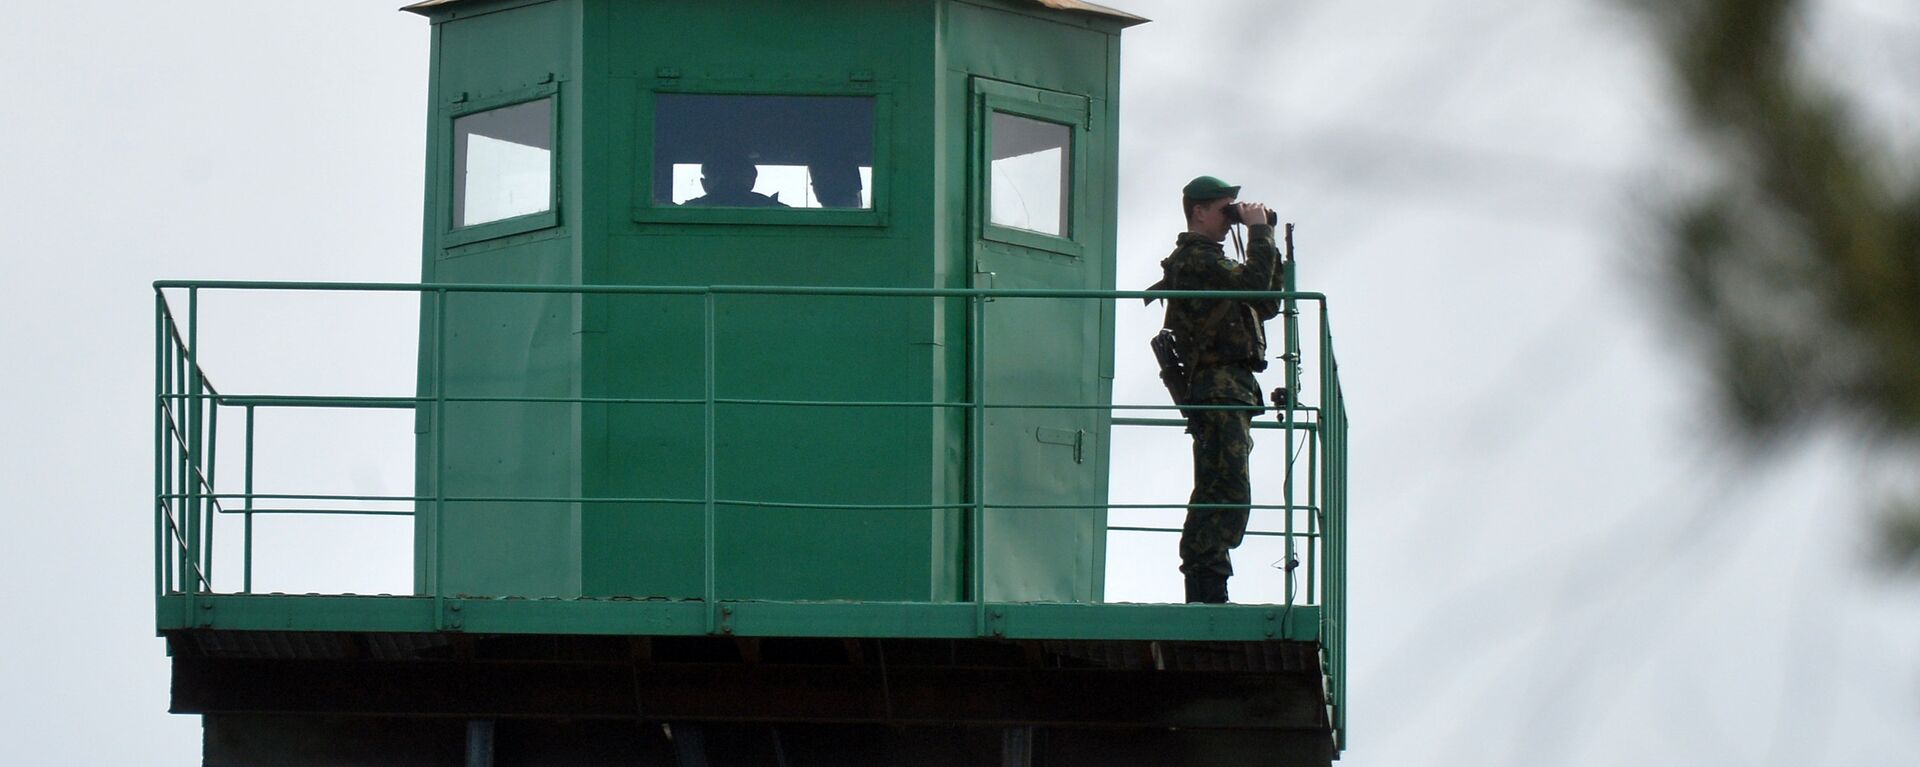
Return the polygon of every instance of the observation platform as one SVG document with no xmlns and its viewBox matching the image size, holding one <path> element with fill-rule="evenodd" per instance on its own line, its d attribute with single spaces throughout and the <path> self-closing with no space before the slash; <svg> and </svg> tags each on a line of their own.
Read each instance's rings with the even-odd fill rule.
<svg viewBox="0 0 1920 767">
<path fill-rule="evenodd" d="M 1344 738 L 1345 413 L 1322 295 L 1260 292 L 1283 302 L 1291 407 L 1256 426 L 1286 436 L 1285 475 L 1255 479 L 1285 496 L 1280 503 L 1255 504 L 1256 536 L 1285 543 L 1285 600 L 1276 604 L 1198 605 L 984 599 L 995 563 L 980 524 L 970 524 L 958 596 L 920 601 L 728 598 L 715 545 L 717 509 L 757 503 L 717 496 L 714 413 L 731 406 L 813 408 L 877 403 L 729 400 L 712 387 L 715 340 L 709 312 L 704 396 L 674 404 L 706 410 L 707 478 L 703 497 L 662 499 L 703 510 L 702 592 L 696 597 L 474 596 L 442 587 L 441 512 L 449 503 L 537 504 L 635 501 L 592 497 L 456 497 L 427 476 L 410 495 L 356 496 L 256 488 L 256 439 L 265 411 L 284 410 L 410 410 L 435 422 L 449 402 L 516 399 L 496 396 L 454 397 L 437 385 L 412 397 L 223 392 L 214 386 L 200 347 L 202 304 L 210 293 L 413 293 L 426 317 L 444 311 L 450 295 L 470 293 L 679 295 L 712 303 L 731 295 L 877 296 L 959 301 L 979 328 L 993 301 L 1024 299 L 1118 301 L 1201 293 L 1049 290 L 156 282 L 155 625 L 174 661 L 173 711 L 206 716 L 208 764 L 287 754 L 291 738 L 303 744 L 285 763 L 456 763 L 480 741 L 504 755 L 520 742 L 561 763 L 595 763 L 616 754 L 643 764 L 695 764 L 689 743 L 713 763 L 1116 764 L 1327 764 L 1338 758 Z M 268 519 L 316 514 L 415 517 L 421 594 L 263 593 L 255 589 L 255 526 Z M 908 511 L 951 508 L 975 520 L 995 508 L 1039 511 L 1034 504 L 997 504 L 981 472 L 988 446 L 971 441 L 971 489 L 957 501 L 904 506 Z M 880 405 L 958 410 L 978 430 L 990 411 L 1058 405 L 993 401 L 977 354 L 964 401 Z M 1167 411 L 1166 405 L 1100 405 L 1102 427 L 1180 428 L 1178 418 L 1113 416 L 1116 411 Z M 1303 346 L 1296 326 L 1301 303 L 1317 306 L 1318 339 Z M 1185 503 L 1106 503 L 1109 510 L 1160 511 L 1176 521 Z M 1177 527 L 1108 524 L 1108 535 L 1177 535 Z M 422 365 L 444 358 L 445 338 L 425 337 Z M 298 737 L 274 740 L 275 721 L 301 720 Z M 1300 362 L 1310 345 L 1318 377 L 1303 379 Z M 865 506 L 808 503 L 807 508 L 877 511 Z M 616 398 L 560 397 L 575 405 Z"/>
</svg>

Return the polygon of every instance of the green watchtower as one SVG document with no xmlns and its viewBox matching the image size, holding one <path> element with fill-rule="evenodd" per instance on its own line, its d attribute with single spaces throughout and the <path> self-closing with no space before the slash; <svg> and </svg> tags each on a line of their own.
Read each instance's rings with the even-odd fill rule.
<svg viewBox="0 0 1920 767">
<path fill-rule="evenodd" d="M 407 7 L 434 23 L 421 284 L 161 282 L 157 308 L 156 529 L 158 627 L 174 658 L 174 711 L 205 715 L 208 764 L 676 764 L 1328 764 L 1341 750 L 1344 685 L 1345 414 L 1322 295 L 1261 294 L 1285 303 L 1283 371 L 1295 402 L 1260 425 L 1291 444 L 1284 476 L 1259 480 L 1285 496 L 1255 514 L 1287 546 L 1285 602 L 1271 605 L 1153 605 L 1105 603 L 1107 535 L 1178 531 L 1109 524 L 1110 437 L 1115 428 L 1179 429 L 1176 419 L 1114 416 L 1115 308 L 1144 294 L 1114 290 L 1121 30 L 1144 20 L 1080 0 L 430 0 Z M 202 293 L 241 290 L 411 293 L 419 296 L 417 389 L 390 397 L 217 391 L 209 381 L 198 344 Z M 413 594 L 260 594 L 252 587 L 254 518 L 268 503 L 389 502 L 412 520 Z M 385 409 L 414 418 L 415 491 L 409 496 L 331 496 L 254 487 L 255 412 L 292 407 Z M 219 450 L 244 452 L 244 485 L 215 475 Z M 224 527 L 237 527 L 245 546 L 213 544 Z"/>
<path fill-rule="evenodd" d="M 566 285 L 1113 289 L 1118 30 L 1138 20 L 1089 6 L 1065 14 L 1033 2 L 435 2 L 413 6 L 437 21 L 425 282 Z M 443 329 L 428 316 L 422 350 L 447 337 L 445 364 L 423 358 L 422 393 L 585 399 L 589 402 L 458 402 L 420 427 L 420 495 L 700 499 L 708 481 L 718 499 L 714 569 L 720 598 L 942 601 L 971 598 L 965 576 L 968 427 L 960 407 L 780 407 L 794 401 L 963 403 L 969 399 L 966 302 L 866 296 L 726 295 L 709 306 L 698 295 L 459 295 L 446 305 Z M 1003 502 L 1078 508 L 1042 515 L 995 510 L 986 517 L 989 599 L 1087 601 L 1102 597 L 1108 418 L 1110 392 L 1113 314 L 1096 301 L 1004 301 L 982 332 L 995 399 L 1067 406 L 989 413 L 985 494 Z M 639 500 L 588 504 L 452 503 L 420 519 L 420 589 L 474 595 L 692 597 L 702 595 L 702 508 Z M 709 394 L 723 402 L 710 425 L 699 406 Z M 821 503 L 869 507 L 862 512 L 825 512 Z M 701 379 L 711 339 L 715 381 Z"/>
</svg>

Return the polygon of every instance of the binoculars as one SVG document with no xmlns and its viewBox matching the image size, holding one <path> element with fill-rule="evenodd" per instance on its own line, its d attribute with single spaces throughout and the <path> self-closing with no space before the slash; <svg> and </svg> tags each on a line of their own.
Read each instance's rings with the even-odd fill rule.
<svg viewBox="0 0 1920 767">
<path fill-rule="evenodd" d="M 1224 207 L 1224 216 L 1230 224 L 1248 224 L 1243 219 L 1242 204 L 1237 203 Z M 1266 224 L 1270 226 L 1277 226 L 1278 222 L 1276 212 L 1271 209 L 1267 211 Z"/>
</svg>

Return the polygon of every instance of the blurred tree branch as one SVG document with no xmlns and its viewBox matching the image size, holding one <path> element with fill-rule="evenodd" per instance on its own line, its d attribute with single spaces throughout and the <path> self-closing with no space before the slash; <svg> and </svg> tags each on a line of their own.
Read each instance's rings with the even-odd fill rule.
<svg viewBox="0 0 1920 767">
<path fill-rule="evenodd" d="M 1753 446 L 1776 443 L 1813 418 L 1840 415 L 1867 438 L 1911 447 L 1920 440 L 1920 179 L 1894 175 L 1887 148 L 1874 146 L 1852 124 L 1841 93 L 1799 68 L 1795 36 L 1804 0 L 1628 0 L 1651 21 L 1713 175 L 1713 185 L 1681 202 L 1670 214 L 1671 240 L 1664 264 L 1675 304 L 1703 338 L 1731 420 Z M 1920 514 L 1913 503 L 1890 504 L 1883 532 L 1888 551 L 1897 561 L 1920 562 Z"/>
</svg>

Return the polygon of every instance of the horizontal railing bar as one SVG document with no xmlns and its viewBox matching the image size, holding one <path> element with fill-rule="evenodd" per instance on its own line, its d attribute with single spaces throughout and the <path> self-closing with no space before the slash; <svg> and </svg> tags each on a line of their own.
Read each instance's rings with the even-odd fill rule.
<svg viewBox="0 0 1920 767">
<path fill-rule="evenodd" d="M 156 280 L 153 284 L 154 290 L 176 289 L 329 292 L 406 292 L 679 295 L 789 295 L 871 297 L 941 297 L 1137 299 L 1207 298 L 1288 300 L 1325 303 L 1326 297 L 1320 292 L 1227 290 L 1185 291 L 962 288 L 841 287 L 725 285 L 699 286 L 581 285 L 532 284 L 332 282 Z"/>
<path fill-rule="evenodd" d="M 1307 532 L 1297 532 L 1289 534 L 1283 531 L 1266 531 L 1248 530 L 1243 533 L 1249 536 L 1274 537 L 1289 537 L 1315 539 L 1323 537 L 1321 533 Z M 1107 531 L 1124 532 L 1183 533 L 1182 529 L 1176 528 L 1129 526 L 1108 526 Z"/>
<path fill-rule="evenodd" d="M 970 507 L 971 503 L 929 504 L 818 504 L 779 502 L 736 501 L 717 499 L 716 505 L 761 508 L 836 510 L 932 510 Z M 265 514 L 348 514 L 413 516 L 417 512 L 392 510 L 306 509 L 254 508 L 223 511 L 230 514 L 246 513 Z M 689 504 L 705 503 L 696 499 L 575 499 L 579 502 L 614 502 L 637 503 L 647 502 Z M 472 503 L 470 499 L 449 498 L 449 502 L 466 500 Z M 486 499 L 488 500 L 521 500 L 523 499 Z"/>
<path fill-rule="evenodd" d="M 1100 509 L 1141 510 L 1202 508 L 1225 508 L 1265 510 L 1319 511 L 1317 506 L 1274 504 L 1018 504 L 1000 504 L 987 502 L 985 508 L 1009 510 L 1077 510 Z M 780 502 L 715 499 L 718 505 L 763 508 L 838 510 L 932 510 L 975 507 L 972 501 L 940 504 L 869 504 Z"/>
<path fill-rule="evenodd" d="M 691 504 L 704 503 L 698 499 L 643 497 L 513 497 L 473 496 L 469 497 L 447 496 L 444 500 L 448 502 L 479 503 L 512 502 L 535 503 L 642 503 Z M 256 500 L 343 501 L 378 502 L 425 502 L 439 500 L 439 496 L 393 496 L 326 494 L 258 493 L 250 495 L 242 493 L 226 493 L 212 494 L 202 493 L 199 498 L 252 498 Z M 185 494 L 161 494 L 161 498 L 186 498 Z"/>
<path fill-rule="evenodd" d="M 1179 509 L 1238 509 L 1263 510 L 1318 511 L 1317 507 L 1301 505 L 1273 504 L 1236 504 L 1214 503 L 1198 504 L 1184 503 L 1146 504 L 1003 504 L 987 503 L 988 508 L 1019 510 L 1074 510 L 1097 509 L 1132 510 Z"/>
<path fill-rule="evenodd" d="M 1216 508 L 1318 512 L 1321 508 L 1313 505 L 1261 504 L 1122 503 L 1096 504 L 1010 504 L 986 503 L 987 508 L 1010 510 L 1075 510 L 1098 509 L 1131 510 L 1182 509 L 1212 509 Z M 866 504 L 757 501 L 736 499 L 715 499 L 717 505 L 745 507 L 835 510 L 932 510 L 973 507 L 973 502 L 932 503 L 878 503 Z M 448 496 L 446 502 L 475 503 L 561 503 L 704 504 L 704 499 L 650 497 L 502 497 L 480 496 L 464 497 Z M 417 496 L 372 496 L 368 495 L 259 493 L 249 495 L 238 493 L 200 493 L 196 497 L 213 499 L 250 497 L 255 500 L 297 500 L 380 502 L 395 503 L 432 501 L 435 497 Z M 295 513 L 295 510 L 253 508 L 253 513 Z M 160 499 L 185 499 L 188 493 L 159 494 Z M 365 513 L 403 513 L 393 510 L 369 510 Z M 224 513 L 241 513 L 246 510 L 220 510 Z"/>
<path fill-rule="evenodd" d="M 275 395 L 274 395 L 225 395 L 212 397 L 220 405 L 239 407 L 325 408 L 393 409 L 413 409 L 421 402 L 431 400 L 415 397 Z M 197 395 L 167 395 L 171 398 L 192 398 Z"/>
<path fill-rule="evenodd" d="M 407 409 L 436 401 L 431 397 L 347 396 L 275 395 L 224 395 L 216 398 L 220 404 L 229 406 L 399 409 Z M 446 396 L 443 401 L 461 403 L 539 403 L 562 404 L 641 404 L 682 405 L 701 404 L 704 400 L 671 398 L 558 397 L 520 396 Z M 193 398 L 197 395 L 166 395 L 175 399 Z"/>
<path fill-rule="evenodd" d="M 433 500 L 433 497 L 411 496 L 371 495 L 266 493 L 201 493 L 198 497 L 221 499 L 237 499 L 252 498 L 258 500 L 305 500 L 328 501 L 400 502 L 413 502 Z M 178 499 L 188 497 L 183 493 L 171 493 L 158 496 L 167 499 Z"/>
<path fill-rule="evenodd" d="M 1244 405 L 1179 405 L 1175 404 L 1159 405 L 1138 405 L 1117 404 L 1113 405 L 1101 406 L 1116 411 L 1150 410 L 1157 411 L 1200 409 L 1229 410 L 1236 409 L 1252 409 Z M 1319 417 L 1323 409 L 1317 405 L 1300 405 L 1291 408 L 1291 412 L 1306 414 Z M 1168 421 L 1185 422 L 1179 419 L 1128 419 L 1142 422 L 1128 425 L 1162 425 Z M 1260 409 L 1261 413 L 1285 411 L 1287 409 L 1269 406 Z M 1116 418 L 1113 423 L 1121 425 L 1122 418 Z"/>
<path fill-rule="evenodd" d="M 1169 411 L 1186 409 L 1212 411 L 1234 411 L 1253 410 L 1261 414 L 1276 412 L 1276 408 L 1266 407 L 1256 408 L 1244 405 L 1229 404 L 1209 405 L 1119 405 L 1072 403 L 988 402 L 978 406 L 991 410 L 1085 410 L 1108 411 Z M 719 404 L 767 406 L 828 407 L 838 406 L 859 407 L 939 407 L 970 408 L 976 406 L 970 402 L 841 401 L 789 400 L 720 398 L 714 401 Z M 1294 412 L 1314 413 L 1318 408 L 1297 408 Z M 1183 425 L 1185 421 L 1172 421 Z"/>
<path fill-rule="evenodd" d="M 1111 418 L 1112 425 L 1117 426 L 1180 427 L 1184 427 L 1188 424 L 1185 419 L 1128 418 Z M 1284 421 L 1255 420 L 1250 427 L 1256 429 L 1286 429 L 1289 424 Z M 1291 424 L 1295 429 L 1307 429 L 1322 426 L 1324 422 L 1314 421 L 1296 421 Z"/>
<path fill-rule="evenodd" d="M 415 516 L 417 512 L 410 510 L 367 510 L 345 509 L 318 509 L 244 508 L 245 509 L 221 510 L 220 513 L 231 514 L 272 515 L 314 515 L 318 516 L 341 515 L 385 516 Z"/>
<path fill-rule="evenodd" d="M 436 400 L 425 397 L 284 395 L 199 395 L 182 393 L 159 395 L 161 400 L 217 400 L 222 406 L 406 409 Z M 717 398 L 715 404 L 752 406 L 914 408 L 969 408 L 975 405 L 970 402 L 758 399 L 754 398 Z M 1254 410 L 1261 414 L 1282 411 L 1271 407 L 1256 408 L 1234 404 L 1200 405 L 1176 405 L 1056 403 L 986 403 L 980 406 L 989 409 L 1027 409 L 1137 411 L 1214 410 L 1227 411 Z M 704 399 L 661 398 L 495 396 L 447 396 L 445 402 L 484 403 L 621 404 L 672 405 L 703 405 Z M 1114 418 L 1114 425 L 1143 426 L 1185 425 L 1178 419 Z M 1304 406 L 1291 409 L 1293 413 L 1316 414 L 1320 412 L 1318 407 Z M 1295 427 L 1317 425 L 1315 421 L 1296 422 Z M 1277 428 L 1281 426 L 1256 424 L 1256 428 Z"/>
<path fill-rule="evenodd" d="M 713 402 L 720 405 L 766 406 L 791 407 L 858 407 L 881 408 L 973 408 L 975 403 L 967 402 L 899 401 L 861 401 L 855 400 L 839 401 L 788 400 L 737 398 L 716 398 Z M 990 408 L 995 405 L 985 405 Z"/>
<path fill-rule="evenodd" d="M 836 510 L 854 511 L 895 510 L 920 511 L 933 510 L 970 508 L 975 505 L 970 502 L 959 502 L 940 504 L 869 504 L 781 502 L 715 499 L 716 506 L 729 506 L 753 508 Z"/>
<path fill-rule="evenodd" d="M 227 395 L 217 398 L 222 405 L 272 407 L 321 407 L 406 409 L 437 400 L 430 397 L 335 397 L 296 395 Z M 612 404 L 657 405 L 705 405 L 705 399 L 666 398 L 502 396 L 446 396 L 443 401 L 453 403 Z M 743 399 L 716 399 L 717 404 L 834 407 L 890 407 L 913 408 L 938 407 L 970 407 L 971 403 L 961 403 L 898 401 L 810 401 Z M 202 395 L 163 395 L 170 399 L 209 398 Z"/>
<path fill-rule="evenodd" d="M 1260 413 L 1274 412 L 1274 408 L 1240 404 L 1180 405 L 1171 404 L 1161 405 L 1119 405 L 1076 403 L 1045 403 L 1013 402 L 997 403 L 989 402 L 982 406 L 989 409 L 1040 409 L 1063 410 L 1113 410 L 1172 411 L 1185 409 L 1207 411 L 1249 411 Z"/>
</svg>

